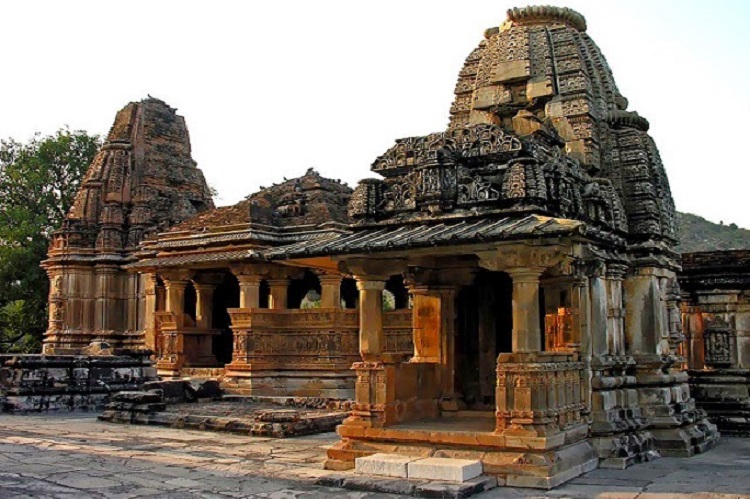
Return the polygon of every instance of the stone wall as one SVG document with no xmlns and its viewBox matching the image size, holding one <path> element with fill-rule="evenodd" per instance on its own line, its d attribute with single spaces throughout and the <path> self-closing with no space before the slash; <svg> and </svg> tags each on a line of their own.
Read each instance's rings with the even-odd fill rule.
<svg viewBox="0 0 750 499">
<path fill-rule="evenodd" d="M 136 389 L 145 382 L 156 379 L 156 372 L 147 356 L 134 357 L 118 356 L 57 356 L 35 355 L 1 355 L 0 360 L 0 412 L 20 413 L 58 411 L 94 411 L 101 410 L 107 402 L 111 393 L 119 391 Z"/>
</svg>

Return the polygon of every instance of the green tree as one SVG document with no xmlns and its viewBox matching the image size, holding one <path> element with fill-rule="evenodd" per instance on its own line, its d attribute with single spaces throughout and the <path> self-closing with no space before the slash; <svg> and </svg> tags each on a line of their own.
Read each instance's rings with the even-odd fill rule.
<svg viewBox="0 0 750 499">
<path fill-rule="evenodd" d="M 60 227 L 73 201 L 83 176 L 101 144 L 99 136 L 64 128 L 49 136 L 43 137 L 37 135 L 26 144 L 10 139 L 0 141 L 0 352 L 37 352 L 46 326 L 48 279 L 39 264 L 45 258 L 52 232 Z"/>
</svg>

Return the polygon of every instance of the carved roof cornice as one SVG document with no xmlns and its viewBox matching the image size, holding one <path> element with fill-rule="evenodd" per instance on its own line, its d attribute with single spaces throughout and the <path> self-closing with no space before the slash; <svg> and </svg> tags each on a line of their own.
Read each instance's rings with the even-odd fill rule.
<svg viewBox="0 0 750 499">
<path fill-rule="evenodd" d="M 566 7 L 548 6 L 525 6 L 527 7 L 514 8 L 507 10 L 507 19 L 513 23 L 518 25 L 539 24 L 566 24 L 584 33 L 587 28 L 585 17 L 581 14 L 574 10 Z"/>
<path fill-rule="evenodd" d="M 641 116 L 637 112 L 633 112 L 621 110 L 610 110 L 606 116 L 606 121 L 615 128 L 633 128 L 645 132 L 649 131 L 650 124 L 647 119 Z"/>
</svg>

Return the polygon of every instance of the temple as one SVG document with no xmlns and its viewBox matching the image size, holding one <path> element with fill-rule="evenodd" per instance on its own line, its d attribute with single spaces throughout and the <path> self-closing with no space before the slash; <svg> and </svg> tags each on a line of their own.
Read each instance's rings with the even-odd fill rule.
<svg viewBox="0 0 750 499">
<path fill-rule="evenodd" d="M 741 436 L 750 436 L 750 251 L 745 250 L 683 253 L 680 283 L 683 292 L 682 311 L 686 341 L 684 345 L 690 379 L 691 391 L 701 407 L 707 411 L 711 420 L 717 424 L 722 433 Z"/>
<path fill-rule="evenodd" d="M 56 234 L 46 265 L 52 284 L 46 351 L 73 352 L 93 348 L 154 350 L 158 372 L 163 378 L 205 375 L 220 377 L 226 391 L 254 395 L 295 395 L 355 399 L 352 415 L 337 429 L 342 440 L 328 451 L 328 469 L 350 469 L 356 458 L 377 453 L 480 459 L 486 473 L 501 477 L 507 485 L 550 488 L 598 466 L 622 468 L 663 455 L 686 457 L 713 447 L 719 435 L 691 395 L 683 354 L 689 350 L 691 367 L 702 368 L 709 360 L 683 343 L 681 312 L 694 313 L 681 299 L 674 207 L 666 174 L 645 118 L 630 110 L 600 50 L 587 34 L 585 18 L 573 10 L 555 7 L 512 8 L 501 26 L 488 30 L 459 73 L 447 130 L 399 140 L 372 163 L 373 176 L 352 189 L 311 169 L 302 176 L 261 190 L 232 207 L 213 208 L 203 177 L 191 160 L 184 121 L 163 103 L 150 99 L 121 110 L 108 140 L 90 170 L 65 226 Z"/>
</svg>

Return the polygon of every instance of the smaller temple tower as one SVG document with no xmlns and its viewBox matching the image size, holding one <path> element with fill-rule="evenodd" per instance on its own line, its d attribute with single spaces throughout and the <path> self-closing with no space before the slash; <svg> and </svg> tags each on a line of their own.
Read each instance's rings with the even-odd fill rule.
<svg viewBox="0 0 750 499">
<path fill-rule="evenodd" d="M 42 263 L 50 278 L 49 326 L 45 335 L 43 351 L 47 354 L 75 354 L 94 351 L 86 348 L 94 341 L 102 341 L 112 352 L 133 349 L 142 344 L 136 332 L 142 331 L 143 311 L 140 304 L 146 288 L 140 276 L 126 273 L 121 267 L 134 259 L 133 254 L 143 239 L 207 209 L 213 208 L 213 201 L 203 175 L 192 158 L 188 131 L 183 117 L 161 100 L 150 97 L 140 102 L 131 102 L 118 112 L 105 142 L 86 173 L 71 209 L 61 228 L 54 234 L 47 260 Z"/>
</svg>

